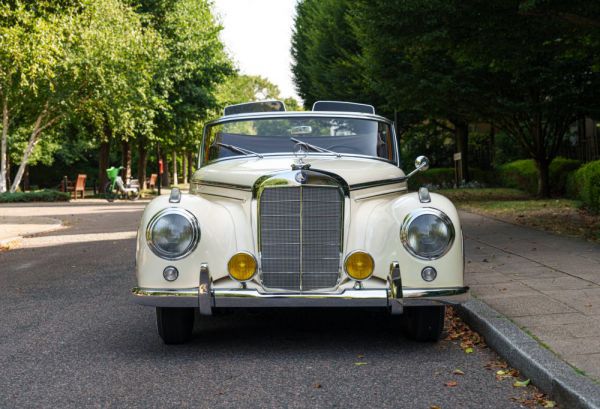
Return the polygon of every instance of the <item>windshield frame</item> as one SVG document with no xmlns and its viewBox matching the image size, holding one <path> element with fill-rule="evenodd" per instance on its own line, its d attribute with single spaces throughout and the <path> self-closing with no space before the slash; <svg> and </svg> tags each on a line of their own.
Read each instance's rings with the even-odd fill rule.
<svg viewBox="0 0 600 409">
<path fill-rule="evenodd" d="M 222 161 L 238 159 L 249 155 L 238 155 L 221 158 L 205 163 L 203 154 L 207 138 L 209 128 L 212 126 L 232 122 L 236 122 L 249 120 L 276 119 L 295 118 L 299 119 L 304 118 L 346 118 L 366 120 L 385 123 L 390 127 L 395 160 L 391 161 L 385 158 L 367 155 L 342 153 L 341 157 L 350 157 L 365 158 L 382 161 L 400 167 L 400 159 L 398 142 L 394 123 L 386 118 L 378 115 L 331 111 L 333 112 L 323 111 L 318 112 L 308 111 L 298 111 L 291 112 L 287 112 L 243 114 L 224 116 L 212 121 L 206 123 L 203 129 L 202 142 L 198 154 L 198 168 Z M 274 152 L 270 153 L 261 153 L 262 157 L 285 156 L 294 156 L 294 152 Z M 313 152 L 307 152 L 307 156 L 324 156 L 328 157 L 337 155 L 337 153 Z"/>
</svg>

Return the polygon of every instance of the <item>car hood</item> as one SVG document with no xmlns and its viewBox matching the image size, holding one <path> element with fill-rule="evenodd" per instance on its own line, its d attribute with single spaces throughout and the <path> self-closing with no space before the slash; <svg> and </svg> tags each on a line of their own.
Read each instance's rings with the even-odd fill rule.
<svg viewBox="0 0 600 409">
<path fill-rule="evenodd" d="M 278 156 L 276 157 L 245 157 L 225 160 L 213 163 L 198 170 L 192 178 L 192 183 L 200 183 L 204 182 L 224 184 L 248 187 L 252 187 L 259 177 L 281 171 L 289 171 L 298 160 L 293 156 Z M 316 156 L 308 156 L 302 160 L 311 165 L 310 169 L 316 171 L 323 171 L 336 174 L 342 178 L 350 185 L 357 185 L 374 181 L 402 178 L 406 174 L 396 166 L 386 161 L 369 158 L 354 157 Z"/>
</svg>

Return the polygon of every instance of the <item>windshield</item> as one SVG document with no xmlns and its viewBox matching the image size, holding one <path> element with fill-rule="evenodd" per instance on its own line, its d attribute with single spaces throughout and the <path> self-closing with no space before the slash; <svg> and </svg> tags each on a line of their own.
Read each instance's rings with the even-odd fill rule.
<svg viewBox="0 0 600 409">
<path fill-rule="evenodd" d="M 326 117 L 282 117 L 280 118 L 265 118 L 234 121 L 209 125 L 206 131 L 202 155 L 205 164 L 222 158 L 247 155 L 290 154 L 301 148 L 308 155 L 315 154 L 365 155 L 395 161 L 395 151 L 389 124 L 380 121 L 365 119 Z"/>
</svg>

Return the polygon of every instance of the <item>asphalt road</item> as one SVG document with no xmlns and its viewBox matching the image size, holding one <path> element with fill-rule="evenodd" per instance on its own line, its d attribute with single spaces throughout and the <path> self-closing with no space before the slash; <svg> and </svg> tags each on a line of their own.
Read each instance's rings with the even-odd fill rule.
<svg viewBox="0 0 600 409">
<path fill-rule="evenodd" d="M 342 408 L 358 407 L 393 408 L 513 408 L 522 407 L 512 399 L 532 392 L 531 388 L 514 388 L 510 380 L 498 381 L 485 364 L 498 358 L 491 350 L 477 348 L 473 354 L 465 354 L 456 343 L 448 341 L 430 345 L 412 342 L 390 330 L 383 316 L 367 312 L 296 311 L 273 313 L 239 313 L 198 321 L 193 342 L 182 346 L 164 346 L 156 333 L 154 309 L 130 304 L 127 293 L 134 284 L 135 241 L 130 233 L 136 229 L 143 204 L 120 203 L 111 206 L 81 205 L 61 209 L 61 216 L 69 226 L 62 230 L 24 241 L 24 247 L 0 253 L 0 408 L 58 407 L 130 407 L 157 408 L 180 407 L 221 408 L 237 407 Z M 32 207 L 25 212 L 52 213 L 49 209 Z M 450 380 L 459 382 L 455 387 L 444 386 Z M 453 375 L 455 368 L 461 369 L 465 375 Z"/>
</svg>

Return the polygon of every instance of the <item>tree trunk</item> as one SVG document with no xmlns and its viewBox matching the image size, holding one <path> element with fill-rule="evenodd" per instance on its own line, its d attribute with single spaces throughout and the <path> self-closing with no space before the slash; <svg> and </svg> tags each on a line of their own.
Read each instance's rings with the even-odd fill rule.
<svg viewBox="0 0 600 409">
<path fill-rule="evenodd" d="M 174 150 L 172 154 L 173 158 L 173 185 L 178 185 L 177 160 L 177 154 L 175 150 Z"/>
<path fill-rule="evenodd" d="M 551 161 L 543 155 L 543 156 L 534 159 L 538 173 L 538 185 L 537 196 L 539 197 L 546 198 L 550 197 L 549 169 L 549 166 Z"/>
<path fill-rule="evenodd" d="M 457 153 L 461 153 L 461 157 L 460 164 L 462 175 L 462 181 L 458 182 L 469 182 L 470 178 L 468 166 L 468 161 L 469 157 L 468 152 L 468 123 L 460 121 L 454 123 L 455 128 L 456 148 Z"/>
<path fill-rule="evenodd" d="M 36 120 L 32 131 L 26 148 L 24 152 L 16 175 L 11 186 L 10 193 L 15 192 L 19 185 L 23 176 L 26 167 L 30 156 L 38 140 L 38 137 L 42 129 L 42 121 L 46 113 L 45 109 L 44 112 L 38 116 Z"/>
<path fill-rule="evenodd" d="M 192 152 L 188 152 L 187 154 L 188 158 L 187 163 L 188 167 L 188 171 L 189 179 L 191 180 L 193 176 L 194 172 L 194 156 Z"/>
<path fill-rule="evenodd" d="M 183 184 L 188 184 L 188 175 L 187 156 L 186 151 L 184 151 L 182 155 L 182 166 L 183 180 Z"/>
<path fill-rule="evenodd" d="M 147 153 L 146 140 L 144 137 L 140 137 L 138 141 L 138 162 L 137 166 L 138 170 L 138 175 L 137 175 L 140 185 L 140 189 L 146 189 L 146 175 L 147 157 L 148 157 Z"/>
<path fill-rule="evenodd" d="M 28 165 L 26 165 L 25 170 L 23 177 L 23 191 L 28 191 L 30 190 L 29 173 L 30 166 Z"/>
<path fill-rule="evenodd" d="M 170 180 L 168 168 L 168 156 L 166 153 L 162 152 L 161 153 L 163 163 L 163 167 L 164 171 L 162 175 L 162 182 L 161 180 L 162 187 L 167 188 L 170 186 Z"/>
<path fill-rule="evenodd" d="M 2 114 L 2 130 L 0 146 L 0 193 L 3 193 L 7 191 L 7 170 L 8 166 L 7 159 L 7 143 L 9 123 L 8 100 L 5 96 L 3 101 Z"/>
<path fill-rule="evenodd" d="M 123 176 L 124 181 L 128 181 L 131 177 L 132 158 L 131 145 L 128 140 L 122 140 L 122 165 L 124 169 Z"/>
<path fill-rule="evenodd" d="M 106 172 L 106 170 L 109 166 L 110 144 L 109 140 L 100 142 L 99 157 L 99 176 L 98 180 L 100 192 L 103 192 L 104 186 L 108 182 L 108 178 Z"/>
</svg>

